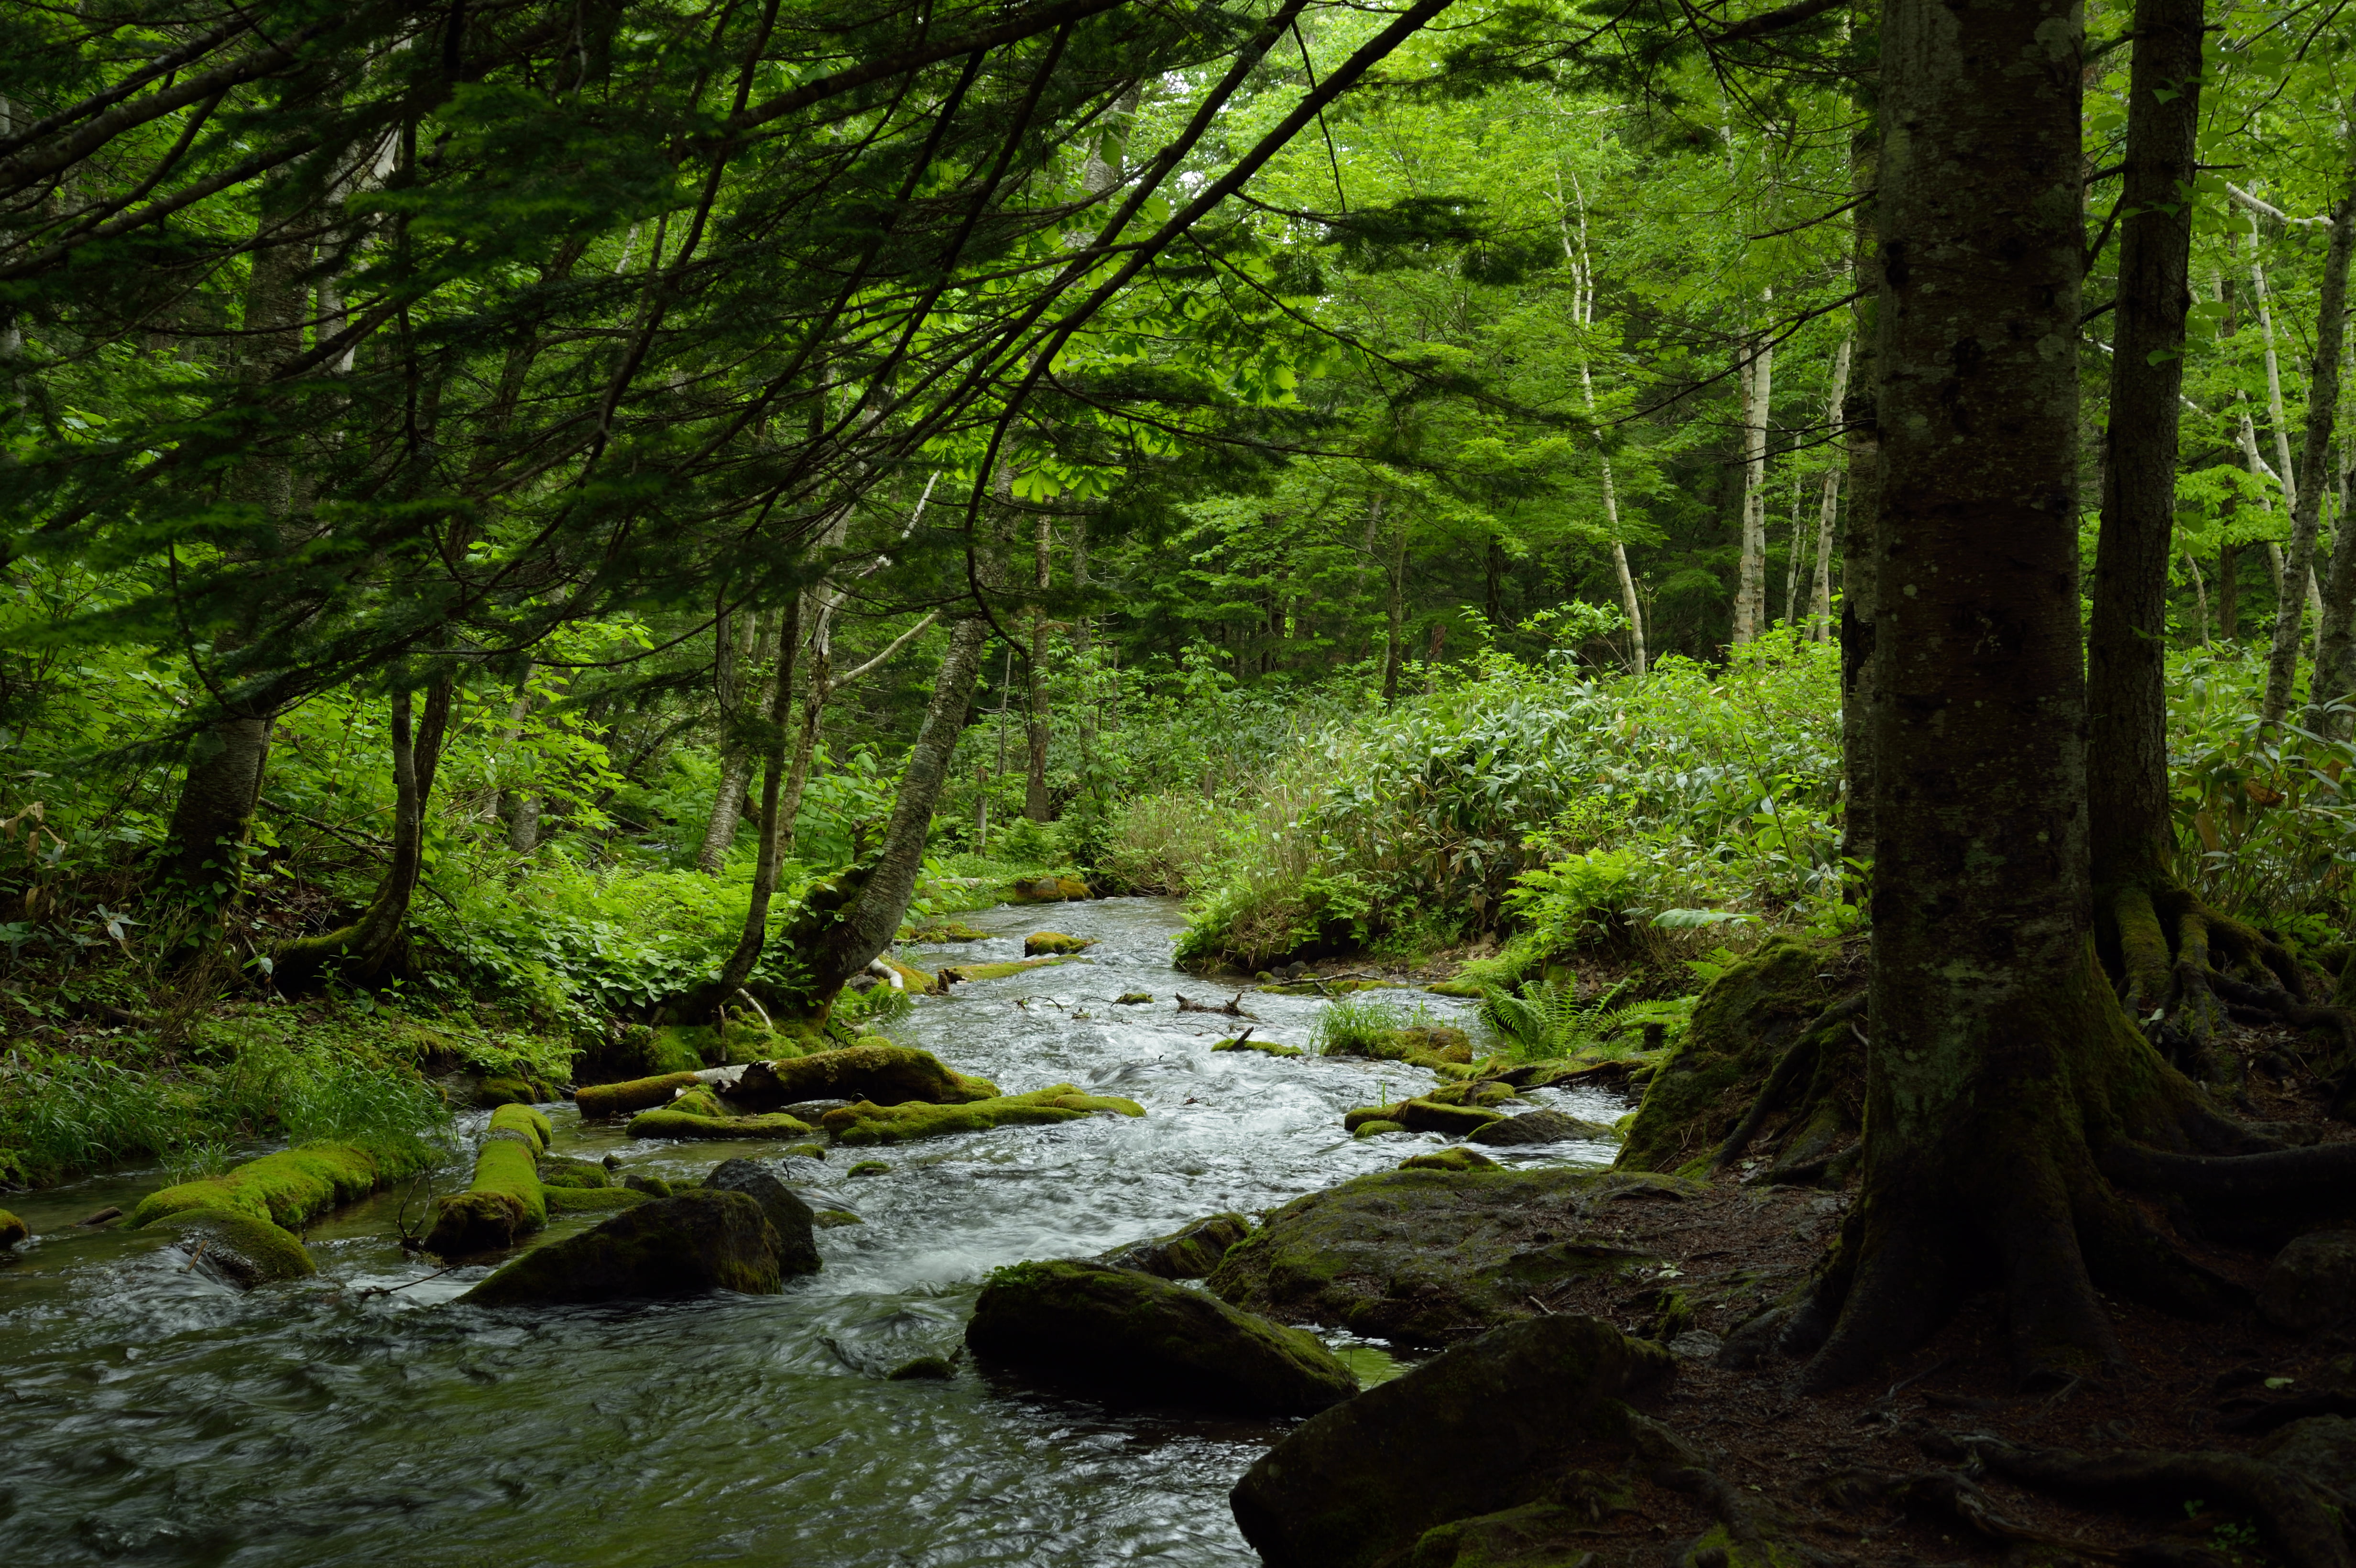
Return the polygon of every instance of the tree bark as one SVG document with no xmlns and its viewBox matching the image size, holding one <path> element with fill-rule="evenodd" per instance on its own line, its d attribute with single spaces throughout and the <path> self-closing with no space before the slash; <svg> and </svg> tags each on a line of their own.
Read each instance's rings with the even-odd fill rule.
<svg viewBox="0 0 2356 1568">
<path fill-rule="evenodd" d="M 2191 207 L 2177 194 L 2196 179 L 2203 0 L 2138 0 L 2136 10 L 2121 207 L 2114 350 L 2109 359 L 2108 416 L 2102 474 L 2103 493 L 2087 655 L 2087 771 L 2092 875 L 2098 909 L 2128 886 L 2152 893 L 2175 885 L 2166 731 L 2167 606 L 2177 472 L 2185 326 L 2190 304 Z"/>
<path fill-rule="evenodd" d="M 2277 724 L 2288 712 L 2300 650 L 2302 617 L 2313 599 L 2319 624 L 2323 617 L 2320 595 L 2313 583 L 2313 559 L 2323 485 L 2301 483 L 2301 470 L 2292 465 L 2268 297 L 2257 251 L 2256 218 L 2251 215 L 2252 275 L 2264 340 L 2270 408 L 2281 467 L 2278 476 L 2291 520 L 2283 592 L 2277 607 L 2262 710 L 2264 720 Z M 2310 392 L 2330 385 L 2334 394 L 2321 411 L 2326 446 L 2336 400 L 2339 330 L 2344 309 L 2348 253 L 2346 223 L 2335 221 L 2325 275 L 2321 282 L 2319 329 L 2329 325 L 2329 336 L 2319 336 Z M 2310 400 L 2308 460 L 2315 464 L 2316 409 Z"/>
<path fill-rule="evenodd" d="M 1766 517 L 1765 480 L 1769 411 L 1772 395 L 1772 349 L 1762 340 L 1746 342 L 1740 350 L 1746 357 L 1741 379 L 1743 476 L 1741 531 L 1732 639 L 1738 645 L 1751 641 L 1764 629 Z"/>
<path fill-rule="evenodd" d="M 1831 592 L 1830 559 L 1835 539 L 1841 477 L 1841 465 L 1835 464 L 1822 476 L 1819 517 L 1808 620 L 1808 636 L 1811 641 L 1823 642 L 1831 638 Z M 1844 337 L 1838 348 L 1827 398 L 1826 421 L 1838 430 L 1844 421 L 1854 346 L 1854 332 Z"/>
<path fill-rule="evenodd" d="M 2310 379 L 2300 472 L 2308 478 L 2301 499 L 2302 510 L 2319 514 L 2335 432 L 2351 243 L 2356 241 L 2356 158 L 2352 158 L 2347 186 L 2333 213 L 2319 308 L 2318 335 Z M 2308 724 L 2343 738 L 2350 728 L 2347 715 L 2329 713 L 2329 705 L 2349 696 L 2356 685 L 2356 637 L 2351 637 L 2351 620 L 2356 618 L 2356 530 L 2346 514 L 2343 479 L 2340 511 L 2319 619 L 2319 647 Z"/>
<path fill-rule="evenodd" d="M 714 625 L 714 694 L 719 711 L 721 775 L 697 859 L 698 869 L 710 875 L 720 872 L 734 843 L 751 773 L 752 752 L 737 732 L 748 695 L 756 702 L 759 695 L 746 691 L 744 677 L 747 660 L 766 664 L 772 656 L 765 645 L 766 616 L 739 610 L 732 614 L 723 610 Z"/>
<path fill-rule="evenodd" d="M 2093 962 L 2076 547 L 2077 343 L 2082 272 L 2081 18 L 2071 0 L 1890 0 L 1883 15 L 1880 83 L 1879 422 L 1883 468 L 1873 722 L 1879 779 L 1862 1186 L 1841 1235 L 1785 1345 L 1816 1351 L 1806 1381 L 1818 1388 L 1856 1381 L 1929 1334 L 1965 1295 L 2000 1283 L 2016 1360 L 2030 1376 L 2078 1371 L 2116 1358 L 2116 1346 L 2089 1276 L 2189 1307 L 2197 1294 L 2095 1168 L 2092 1139 L 2161 1132 L 2159 1111 L 2193 1094 L 2127 1025 Z"/>
<path fill-rule="evenodd" d="M 1875 699 L 1874 659 L 1880 574 L 1880 448 L 1878 418 L 1878 299 L 1871 295 L 1858 301 L 1852 310 L 1852 388 L 1842 412 L 1849 519 L 1843 544 L 1843 588 L 1840 623 L 1844 797 L 1841 850 L 1855 900 L 1865 902 L 1867 892 L 1858 866 L 1869 864 L 1876 854 L 1878 784 L 1870 714 Z M 1880 156 L 1877 134 L 1866 130 L 1851 139 L 1851 192 L 1860 200 L 1853 240 L 1853 275 L 1861 280 L 1873 277 L 1877 265 L 1875 220 L 1869 197 L 1879 177 Z"/>
<path fill-rule="evenodd" d="M 767 723 L 760 742 L 764 773 L 758 834 L 758 854 L 744 922 L 736 945 L 709 989 L 708 1008 L 715 1008 L 735 993 L 751 976 L 765 947 L 767 912 L 776 887 L 782 857 L 778 811 L 792 700 L 793 667 L 799 636 L 800 596 L 796 594 L 783 613 L 777 638 L 776 666 L 766 714 Z"/>
<path fill-rule="evenodd" d="M 1052 816 L 1046 777 L 1050 734 L 1046 678 L 1048 624 L 1045 604 L 1034 602 L 1030 610 L 1030 646 L 1027 717 L 1028 764 L 1025 795 L 1025 816 L 1033 822 L 1046 823 Z M 1036 521 L 1034 549 L 1034 591 L 1044 596 L 1051 585 L 1050 547 L 1051 539 L 1050 519 L 1043 514 Z"/>
<path fill-rule="evenodd" d="M 1394 528 L 1391 554 L 1387 571 L 1387 610 L 1382 701 L 1387 708 L 1397 702 L 1404 656 L 1404 580 L 1406 566 L 1407 531 L 1403 521 Z"/>
</svg>

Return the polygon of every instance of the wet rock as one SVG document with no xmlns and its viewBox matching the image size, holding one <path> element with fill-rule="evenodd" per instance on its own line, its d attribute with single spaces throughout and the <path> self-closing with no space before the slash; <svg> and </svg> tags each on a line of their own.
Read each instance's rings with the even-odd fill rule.
<svg viewBox="0 0 2356 1568">
<path fill-rule="evenodd" d="M 913 933 L 906 940 L 925 944 L 966 943 L 988 939 L 988 933 L 960 921 L 955 919 L 928 924 Z"/>
<path fill-rule="evenodd" d="M 1509 1563 L 1526 1568 L 1607 1568 L 1602 1559 L 1580 1546 L 1578 1536 L 1594 1531 L 1595 1514 L 1553 1502 L 1538 1502 L 1474 1518 L 1456 1520 L 1430 1530 L 1418 1541 L 1406 1568 L 1502 1568 Z"/>
<path fill-rule="evenodd" d="M 1365 1138 L 1394 1133 L 1404 1133 L 1408 1130 L 1401 1122 L 1376 1115 L 1361 1121 L 1349 1129 L 1355 1137 Z"/>
<path fill-rule="evenodd" d="M 1088 900 L 1094 896 L 1087 883 L 1075 877 L 1050 877 L 1024 880 L 1010 884 L 1007 891 L 1008 902 L 1029 903 Z"/>
<path fill-rule="evenodd" d="M 733 1096 L 753 1104 L 781 1105 L 815 1099 L 839 1099 L 889 1106 L 913 1102 L 956 1104 L 997 1097 L 995 1085 L 952 1071 L 927 1051 L 875 1039 L 852 1047 L 748 1066 L 738 1080 Z"/>
<path fill-rule="evenodd" d="M 929 1355 L 915 1358 L 895 1367 L 886 1374 L 887 1381 L 946 1380 L 954 1378 L 956 1369 L 954 1357 Z"/>
<path fill-rule="evenodd" d="M 624 1189 L 642 1193 L 651 1197 L 665 1198 L 671 1196 L 673 1190 L 670 1183 L 661 1177 L 640 1173 L 634 1173 L 624 1177 L 622 1184 Z"/>
<path fill-rule="evenodd" d="M 718 1290 L 775 1295 L 781 1287 L 777 1234 L 755 1200 L 741 1192 L 699 1189 L 649 1200 L 615 1215 L 591 1230 L 545 1244 L 507 1264 L 460 1298 L 468 1304 L 492 1307 L 559 1305 L 695 1295 Z"/>
<path fill-rule="evenodd" d="M 1365 1176 L 1286 1204 L 1227 1254 L 1208 1280 L 1212 1290 L 1233 1304 L 1286 1322 L 1335 1324 L 1369 1336 L 1441 1344 L 1536 1314 L 1528 1296 L 1568 1276 L 1624 1272 L 1652 1259 L 1642 1252 L 1588 1237 L 1594 1208 L 1642 1184 L 1667 1198 L 1697 1190 L 1673 1179 L 1561 1168 L 1536 1169 L 1400 1170 Z"/>
<path fill-rule="evenodd" d="M 610 1172 L 604 1165 L 598 1162 L 544 1153 L 539 1161 L 539 1178 L 544 1189 L 603 1189 L 612 1187 Z"/>
<path fill-rule="evenodd" d="M 2272 1261 L 2258 1289 L 2258 1306 L 2263 1316 L 2276 1327 L 2296 1333 L 2313 1333 L 2356 1309 L 2356 1231 L 2316 1232 L 2295 1238 Z"/>
<path fill-rule="evenodd" d="M 1471 1141 L 1491 1147 L 1517 1147 L 1571 1140 L 1616 1141 L 1613 1127 L 1550 1109 L 1542 1109 L 1486 1125 L 1469 1135 Z"/>
<path fill-rule="evenodd" d="M 191 1267 L 243 1290 L 316 1275 L 316 1264 L 297 1236 L 271 1221 L 235 1211 L 215 1209 L 181 1211 L 155 1222 L 153 1228 L 175 1235 L 177 1247 L 191 1258 Z"/>
<path fill-rule="evenodd" d="M 1356 1377 L 1313 1336 L 1233 1308 L 1212 1296 L 1136 1272 L 1084 1261 L 1029 1262 L 995 1272 L 984 1286 L 965 1341 L 978 1354 L 1035 1370 L 1104 1392 L 1267 1414 L 1300 1414 L 1325 1409 L 1356 1393 Z"/>
<path fill-rule="evenodd" d="M 815 1211 L 812 1222 L 816 1228 L 829 1229 L 864 1224 L 863 1219 L 851 1211 L 839 1208 Z"/>
<path fill-rule="evenodd" d="M 1129 992 L 1115 998 L 1114 1005 L 1130 1006 L 1149 1004 L 1155 1000 L 1152 994 L 1145 992 Z"/>
<path fill-rule="evenodd" d="M 482 1108 L 493 1108 L 510 1104 L 534 1104 L 551 1102 L 556 1098 L 553 1089 L 521 1073 L 507 1073 L 486 1076 L 477 1086 L 475 1103 Z"/>
<path fill-rule="evenodd" d="M 1437 1151 L 1412 1156 L 1401 1163 L 1400 1169 L 1430 1169 L 1458 1171 L 1483 1168 L 1498 1168 L 1497 1162 L 1466 1147 L 1462 1145 Z"/>
<path fill-rule="evenodd" d="M 2340 1497 L 2344 1508 L 2356 1509 L 2356 1421 L 2344 1416 L 2319 1415 L 2294 1422 L 2265 1438 L 2257 1446 L 2257 1455 Z"/>
<path fill-rule="evenodd" d="M 841 1144 L 855 1146 L 895 1143 L 1013 1125 L 1035 1125 L 1079 1119 L 1102 1112 L 1141 1118 L 1145 1111 L 1135 1102 L 1119 1097 L 1089 1094 L 1073 1084 L 1058 1084 L 1020 1095 L 1003 1096 L 955 1104 L 933 1104 L 916 1101 L 889 1106 L 862 1102 L 826 1113 L 819 1124 Z"/>
<path fill-rule="evenodd" d="M 787 1158 L 804 1157 L 823 1161 L 827 1157 L 827 1146 L 819 1143 L 805 1143 L 789 1147 L 782 1152 L 782 1157 Z"/>
<path fill-rule="evenodd" d="M 24 1221 L 11 1212 L 0 1209 L 0 1249 L 12 1249 L 28 1239 L 29 1232 Z"/>
<path fill-rule="evenodd" d="M 889 1163 L 882 1160 L 870 1159 L 856 1162 L 849 1169 L 848 1176 L 860 1177 L 885 1174 L 893 1168 Z"/>
<path fill-rule="evenodd" d="M 1028 935 L 1024 941 L 1024 955 L 1031 957 L 1076 954 L 1095 944 L 1095 939 L 1080 938 L 1051 931 L 1043 931 Z"/>
<path fill-rule="evenodd" d="M 740 1192 L 757 1202 L 777 1234 L 776 1255 L 780 1275 L 792 1275 L 817 1272 L 823 1266 L 813 1237 L 814 1215 L 809 1206 L 781 1181 L 774 1173 L 750 1159 L 734 1158 L 723 1162 L 706 1177 L 703 1187 L 710 1190 Z"/>
<path fill-rule="evenodd" d="M 1272 1568 L 1362 1568 L 1414 1545 L 1434 1527 L 1488 1515 L 1539 1499 L 1569 1466 L 1596 1451 L 1617 1456 L 1628 1452 L 1638 1416 L 1622 1401 L 1665 1381 L 1675 1365 L 1666 1352 L 1589 1317 L 1563 1315 L 1505 1326 L 1446 1352 L 1298 1427 L 1256 1462 L 1231 1493 L 1231 1507 L 1244 1535 Z"/>
<path fill-rule="evenodd" d="M 695 1087 L 702 1082 L 695 1071 L 668 1073 L 616 1083 L 584 1087 L 575 1092 L 575 1104 L 584 1121 L 601 1119 L 669 1104 L 680 1090 Z"/>
<path fill-rule="evenodd" d="M 1134 1269 L 1166 1280 L 1198 1279 L 1210 1275 L 1228 1249 L 1249 1234 L 1250 1223 L 1243 1215 L 1230 1212 L 1213 1215 L 1197 1221 L 1174 1232 L 1131 1244 L 1104 1255 L 1102 1261 L 1113 1266 Z"/>
</svg>

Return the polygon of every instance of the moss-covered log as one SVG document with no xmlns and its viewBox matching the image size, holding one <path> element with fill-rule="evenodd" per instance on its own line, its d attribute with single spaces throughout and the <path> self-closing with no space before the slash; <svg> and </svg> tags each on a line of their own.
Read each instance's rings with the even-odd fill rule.
<svg viewBox="0 0 2356 1568">
<path fill-rule="evenodd" d="M 820 1125 L 841 1144 L 856 1146 L 895 1143 L 1007 1125 L 1049 1124 L 1109 1112 L 1138 1118 L 1146 1115 L 1141 1104 L 1124 1098 L 1089 1094 L 1072 1084 L 1060 1084 L 1018 1095 L 995 1097 L 954 1104 L 937 1104 L 915 1101 L 886 1106 L 865 1101 L 827 1111 L 820 1118 Z"/>
<path fill-rule="evenodd" d="M 518 1238 L 545 1226 L 548 1213 L 545 1192 L 538 1174 L 538 1163 L 553 1132 L 546 1117 L 527 1105 L 507 1105 L 494 1112 L 477 1154 L 473 1180 L 467 1190 L 437 1200 L 434 1222 L 425 1241 L 426 1249 L 446 1258 L 510 1247 Z"/>
<path fill-rule="evenodd" d="M 753 1105 L 790 1104 L 808 1100 L 842 1098 L 891 1106 L 909 1102 L 951 1104 L 995 1098 L 996 1085 L 953 1071 L 927 1051 L 872 1037 L 848 1049 L 817 1052 L 798 1059 L 755 1063 L 744 1070 L 730 1097 Z"/>
<path fill-rule="evenodd" d="M 589 1086 L 576 1091 L 575 1104 L 583 1120 L 597 1120 L 666 1104 L 680 1091 L 701 1083 L 697 1072 L 682 1071 L 610 1084 Z"/>
<path fill-rule="evenodd" d="M 724 1114 L 706 1115 L 691 1104 L 677 1104 L 638 1113 L 628 1125 L 627 1131 L 631 1137 L 674 1140 L 756 1140 L 807 1136 L 814 1130 L 809 1124 L 783 1112 L 744 1115 Z"/>
<path fill-rule="evenodd" d="M 144 1227 L 174 1213 L 216 1208 L 248 1214 L 296 1232 L 333 1208 L 371 1194 L 382 1184 L 413 1174 L 422 1165 L 416 1157 L 387 1153 L 346 1143 L 312 1143 L 244 1163 L 220 1176 L 167 1187 L 147 1196 L 134 1211 L 131 1224 Z"/>
<path fill-rule="evenodd" d="M 210 1275 L 244 1289 L 314 1275 L 317 1268 L 307 1250 L 295 1235 L 269 1221 L 243 1211 L 209 1208 L 177 1212 L 159 1219 L 154 1228 L 177 1234 L 179 1249 L 190 1254 L 191 1266 L 200 1266 Z"/>
</svg>

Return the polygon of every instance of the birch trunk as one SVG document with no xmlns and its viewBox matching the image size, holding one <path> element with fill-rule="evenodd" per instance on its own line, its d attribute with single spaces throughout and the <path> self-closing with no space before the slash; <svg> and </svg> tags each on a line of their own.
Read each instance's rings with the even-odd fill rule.
<svg viewBox="0 0 2356 1568">
<path fill-rule="evenodd" d="M 1835 464 L 1823 475 L 1808 625 L 1809 640 L 1824 643 L 1831 636 L 1830 605 L 1831 600 L 1830 558 L 1835 537 L 1841 475 L 1840 465 Z M 1854 333 L 1844 337 L 1837 350 L 1827 400 L 1827 422 L 1836 429 L 1843 429 L 1854 343 Z"/>
<path fill-rule="evenodd" d="M 1743 382 L 1743 446 L 1744 477 L 1742 529 L 1733 640 L 1739 644 L 1753 640 L 1765 627 L 1766 464 L 1772 379 L 1773 349 L 1762 338 L 1745 346 L 1749 369 Z M 1772 301 L 1772 291 L 1764 291 L 1764 297 Z"/>
<path fill-rule="evenodd" d="M 2335 212 L 2319 293 L 2315 353 L 2310 374 L 2301 472 L 2314 481 L 2293 489 L 2291 538 L 2287 566 L 2292 586 L 2308 582 L 2325 487 L 2319 477 L 2327 471 L 2338 402 L 2340 351 L 2351 243 L 2356 235 L 2356 191 L 2343 197 Z M 2277 615 L 2262 717 L 2269 722 L 2279 722 L 2288 709 L 2295 680 L 2304 596 L 2287 595 Z M 2280 424 L 2280 392 L 2269 333 L 2268 368 L 2270 391 Z M 2277 429 L 2286 450 L 2284 482 L 2287 489 L 2292 484 L 2286 436 Z M 2261 323 L 2268 320 L 2261 283 Z M 2334 585 L 2356 593 L 2356 583 Z M 2319 628 L 2325 618 L 2319 602 L 2317 618 Z M 2263 278 L 2254 256 L 2253 276 Z M 2356 531 L 2342 525 L 2342 538 Z"/>
<path fill-rule="evenodd" d="M 733 846 L 752 768 L 752 752 L 737 732 L 747 697 L 744 677 L 747 662 L 766 665 L 775 656 L 766 644 L 766 616 L 739 611 L 733 615 L 723 613 L 715 623 L 715 692 L 721 718 L 722 773 L 697 859 L 698 868 L 709 875 L 719 873 Z M 762 701 L 758 690 L 749 695 L 754 703 Z"/>
<path fill-rule="evenodd" d="M 2302 500 L 2307 510 L 2319 511 L 2338 410 L 2351 245 L 2356 242 L 2356 157 L 2351 157 L 2347 185 L 2334 212 L 2320 292 L 2315 356 L 2310 380 L 2301 472 L 2309 478 Z M 2351 619 L 2356 619 L 2356 529 L 2346 514 L 2345 474 L 2342 470 L 2336 538 L 2319 618 L 2319 648 L 2307 723 L 2339 736 L 2347 733 L 2347 715 L 2329 713 L 2330 705 L 2348 697 L 2356 679 L 2356 647 L 2351 647 Z"/>
<path fill-rule="evenodd" d="M 1574 275 L 1573 322 L 1580 329 L 1580 369 L 1586 411 L 1591 422 L 1598 413 L 1587 335 L 1593 325 L 1593 277 L 1582 188 L 1574 171 L 1570 173 L 1570 187 L 1575 205 L 1577 244 L 1573 245 L 1570 229 L 1565 229 L 1559 237 L 1567 258 L 1572 264 Z M 1640 678 L 1647 673 L 1648 653 L 1643 610 L 1627 556 L 1617 504 L 1615 478 L 1609 455 L 1598 443 L 1601 493 L 1615 574 L 1630 633 L 1631 671 Z M 1562 195 L 1558 165 L 1557 194 L 1559 205 Z"/>
</svg>

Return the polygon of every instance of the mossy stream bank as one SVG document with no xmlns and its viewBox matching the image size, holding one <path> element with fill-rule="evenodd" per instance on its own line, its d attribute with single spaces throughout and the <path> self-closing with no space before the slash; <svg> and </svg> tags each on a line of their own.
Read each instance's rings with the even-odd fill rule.
<svg viewBox="0 0 2356 1568">
<path fill-rule="evenodd" d="M 666 1568 L 688 1561 L 1097 1565 L 1138 1555 L 1173 1563 L 1250 1564 L 1226 1492 L 1288 1422 L 1127 1413 L 981 1370 L 956 1355 L 984 1275 L 1023 1259 L 1090 1256 L 1224 1211 L 1257 1212 L 1441 1144 L 1439 1136 L 1352 1138 L 1342 1115 L 1442 1082 L 1401 1062 L 1212 1051 L 1236 1020 L 1176 1012 L 1170 950 L 1182 916 L 1168 901 L 1110 900 L 971 915 L 988 940 L 905 953 L 918 965 L 1011 961 L 1044 925 L 1095 943 L 1063 965 L 962 984 L 892 1028 L 894 1035 L 1015 1094 L 1063 1083 L 1138 1102 L 1147 1114 L 992 1129 L 786 1162 L 788 1178 L 825 1221 L 820 1273 L 787 1281 L 783 1295 L 504 1313 L 452 1305 L 489 1265 L 441 1273 L 397 1246 L 402 1185 L 334 1213 L 306 1234 L 319 1275 L 245 1294 L 212 1279 L 157 1232 L 79 1229 L 73 1221 L 165 1186 L 161 1172 L 123 1174 L 8 1200 L 35 1235 L 0 1283 L 0 1508 L 14 1561 L 317 1565 L 382 1563 Z M 776 1160 L 776 1144 L 636 1140 L 552 1104 L 552 1152 L 688 1182 L 733 1156 Z M 1253 994 L 1259 1034 L 1305 1046 L 1323 999 Z M 1488 1149 L 1509 1166 L 1609 1160 L 1610 1145 Z M 1394 1370 L 1386 1348 L 1336 1330 L 1323 1336 L 1370 1384 Z M 1608 1123 L 1625 1107 L 1594 1090 L 1543 1095 L 1543 1103 Z M 553 1213 L 535 1245 L 573 1234 L 599 1216 Z M 925 1356 L 953 1360 L 948 1379 L 889 1377 Z M 471 1148 L 435 1176 L 437 1191 L 465 1186 Z M 1470 1005 L 1425 997 L 1443 1019 Z"/>
</svg>

